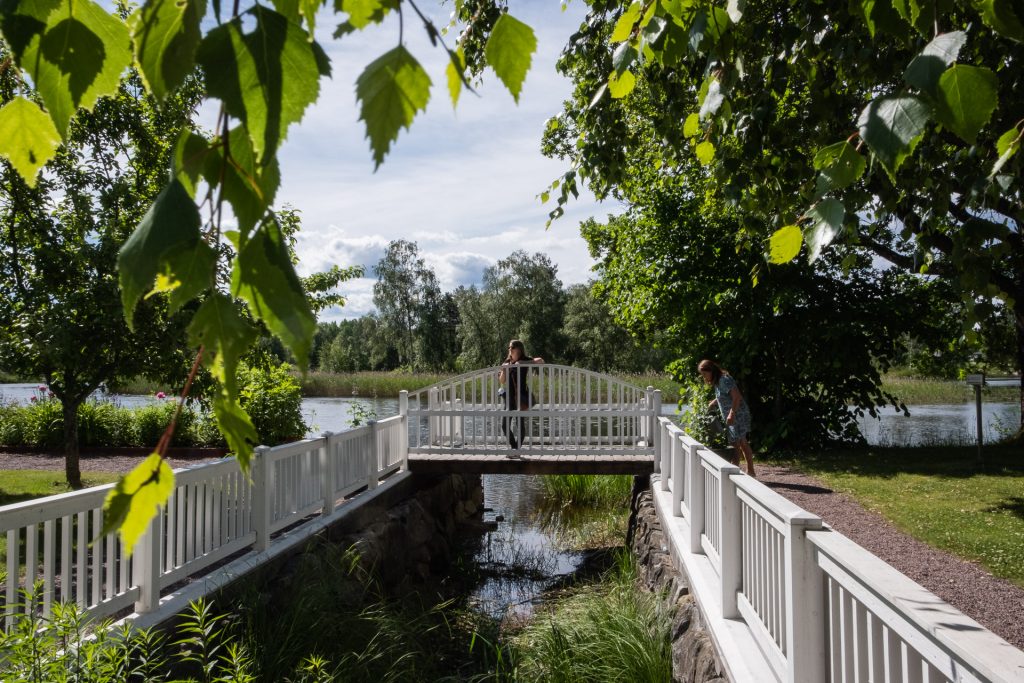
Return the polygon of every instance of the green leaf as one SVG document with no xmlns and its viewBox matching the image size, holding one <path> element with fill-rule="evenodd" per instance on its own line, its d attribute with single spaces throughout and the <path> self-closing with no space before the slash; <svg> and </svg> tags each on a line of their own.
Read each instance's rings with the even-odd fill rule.
<svg viewBox="0 0 1024 683">
<path fill-rule="evenodd" d="M 177 311 L 185 304 L 198 296 L 212 286 L 218 252 L 201 239 L 193 246 L 172 251 L 167 255 L 157 276 L 155 286 L 147 297 L 159 293 L 170 293 L 168 306 L 171 313 Z"/>
<path fill-rule="evenodd" d="M 912 95 L 878 96 L 861 112 L 858 122 L 860 135 L 881 163 L 891 178 L 895 181 L 895 174 L 906 157 L 911 154 L 923 135 L 931 112 L 927 104 L 919 97 Z"/>
<path fill-rule="evenodd" d="M 622 42 L 614 51 L 612 57 L 612 63 L 615 73 L 620 75 L 629 69 L 636 59 L 638 55 L 637 51 L 631 43 L 627 42 Z"/>
<path fill-rule="evenodd" d="M 204 172 L 207 182 L 212 185 L 220 183 L 225 197 L 231 205 L 237 220 L 240 232 L 245 237 L 263 217 L 272 204 L 280 183 L 279 165 L 275 156 L 267 166 L 259 165 L 251 138 L 241 125 L 229 131 L 229 156 L 225 159 L 222 146 L 213 147 L 206 157 Z"/>
<path fill-rule="evenodd" d="M 240 245 L 232 275 L 232 293 L 245 300 L 254 316 L 265 323 L 269 330 L 280 338 L 295 356 L 302 370 L 308 366 L 308 356 L 316 326 L 316 320 L 292 264 L 287 244 L 276 220 L 266 220 L 247 242 Z"/>
<path fill-rule="evenodd" d="M 449 92 L 453 107 L 457 106 L 463 84 L 463 80 L 466 66 L 463 49 L 460 47 L 455 51 L 448 50 L 449 57 L 449 61 L 446 67 L 446 73 Z"/>
<path fill-rule="evenodd" d="M 34 187 L 39 170 L 53 157 L 61 141 L 60 135 L 50 117 L 35 104 L 18 95 L 0 109 L 0 156 L 6 158 L 29 186 Z"/>
<path fill-rule="evenodd" d="M 643 7 L 642 2 L 636 1 L 631 4 L 619 18 L 616 23 L 610 38 L 612 44 L 628 40 L 632 34 L 634 26 L 640 18 Z"/>
<path fill-rule="evenodd" d="M 699 163 L 703 166 L 707 166 L 713 161 L 715 153 L 715 147 L 710 141 L 702 141 L 697 145 L 695 150 Z"/>
<path fill-rule="evenodd" d="M 939 80 L 937 98 L 937 115 L 942 124 L 968 143 L 973 144 L 979 132 L 989 121 L 998 104 L 998 77 L 988 68 L 956 64 L 944 72 Z"/>
<path fill-rule="evenodd" d="M 136 60 L 143 80 L 148 90 L 161 100 L 171 91 L 181 84 L 194 69 L 196 51 L 201 38 L 200 23 L 206 12 L 206 0 L 149 0 L 130 16 L 128 23 L 134 43 Z"/>
<path fill-rule="evenodd" d="M 174 473 L 158 452 L 154 452 L 121 479 L 107 495 L 104 505 L 104 519 L 102 537 L 118 529 L 127 556 L 131 555 L 137 542 L 146 531 L 161 507 L 166 503 L 174 489 Z"/>
<path fill-rule="evenodd" d="M 847 187 L 861 177 L 866 167 L 866 162 L 864 158 L 848 140 L 821 149 L 815 154 L 813 165 L 816 170 L 820 171 L 824 184 L 830 189 L 837 190 Z"/>
<path fill-rule="evenodd" d="M 620 75 L 614 72 L 609 76 L 608 87 L 610 94 L 613 99 L 619 99 L 625 97 L 634 89 L 636 82 L 635 76 L 629 71 L 625 71 Z"/>
<path fill-rule="evenodd" d="M 319 81 L 325 58 L 319 46 L 309 40 L 306 31 L 277 12 L 258 5 L 251 9 L 257 21 L 252 33 L 243 34 L 241 19 L 236 19 L 210 31 L 199 46 L 197 61 L 204 69 L 208 94 L 223 101 L 228 112 L 243 122 L 252 139 L 253 147 L 261 164 L 268 163 L 285 137 L 289 126 L 300 121 L 307 107 L 318 98 Z"/>
<path fill-rule="evenodd" d="M 800 228 L 794 225 L 790 225 L 779 229 L 772 234 L 769 241 L 769 261 L 774 264 L 784 264 L 794 259 L 798 255 L 802 245 L 803 237 Z"/>
<path fill-rule="evenodd" d="M 963 30 L 937 35 L 911 62 L 904 73 L 904 80 L 910 85 L 924 92 L 934 96 L 939 80 L 946 68 L 955 62 L 967 38 L 966 34 Z"/>
<path fill-rule="evenodd" d="M 845 214 L 845 206 L 835 198 L 829 198 L 818 203 L 806 215 L 811 220 L 807 228 L 806 240 L 808 245 L 808 261 L 812 263 L 819 257 L 822 249 L 832 242 L 842 229 L 843 221 Z"/>
<path fill-rule="evenodd" d="M 525 77 L 531 65 L 532 56 L 536 49 L 537 43 L 533 29 L 505 12 L 496 22 L 485 47 L 485 55 L 488 63 L 508 89 L 517 103 Z"/>
<path fill-rule="evenodd" d="M 891 0 L 850 0 L 849 4 L 851 13 L 864 19 L 866 25 L 872 38 L 875 38 L 877 31 L 882 30 L 894 35 L 903 36 L 905 32 L 904 24 L 893 8 Z"/>
<path fill-rule="evenodd" d="M 197 207 L 181 182 L 174 179 L 165 186 L 132 234 L 119 251 L 117 266 L 119 274 L 123 308 L 128 326 L 132 329 L 135 306 L 144 293 L 151 289 L 158 273 L 162 271 L 171 252 L 193 248 L 201 239 L 200 230 L 201 218 Z"/>
<path fill-rule="evenodd" d="M 375 15 L 381 11 L 383 3 L 379 0 L 341 0 L 341 4 L 342 10 L 348 14 L 349 20 L 353 27 L 360 30 L 364 28 L 372 22 Z"/>
<path fill-rule="evenodd" d="M 5 37 L 11 46 L 18 64 L 29 76 L 40 95 L 57 130 L 65 138 L 70 120 L 79 108 L 91 110 L 99 97 L 116 93 L 122 74 L 132 61 L 128 29 L 124 23 L 91 0 L 60 1 L 56 0 L 21 0 L 10 5 L 11 10 L 4 13 L 2 28 Z"/>
<path fill-rule="evenodd" d="M 972 4 L 980 14 L 984 23 L 1001 35 L 1019 42 L 1024 42 L 1024 14 L 1019 3 L 1015 5 L 1014 0 L 972 0 Z"/>
<path fill-rule="evenodd" d="M 192 346 L 204 346 L 203 363 L 231 396 L 237 396 L 237 384 L 236 373 L 239 360 L 257 336 L 256 328 L 242 316 L 232 299 L 220 292 L 209 295 L 196 312 L 188 328 L 189 340 Z"/>
<path fill-rule="evenodd" d="M 1015 126 L 1003 134 L 997 141 L 997 150 L 998 158 L 989 175 L 990 178 L 995 176 L 1015 154 L 1019 151 L 1023 133 Z"/>
<path fill-rule="evenodd" d="M 214 393 L 212 403 L 215 417 L 219 429 L 224 436 L 229 448 L 234 452 L 243 474 L 247 474 L 251 460 L 254 445 L 258 442 L 259 436 L 250 418 L 236 398 L 224 391 Z"/>
<path fill-rule="evenodd" d="M 692 113 L 687 116 L 684 123 L 683 130 L 684 137 L 691 138 L 697 135 L 700 131 L 700 118 L 698 113 Z"/>
<path fill-rule="evenodd" d="M 366 124 L 376 168 L 380 166 L 402 127 L 408 129 L 417 112 L 424 110 L 429 99 L 431 82 L 423 68 L 405 48 L 401 45 L 386 53 L 367 66 L 357 80 L 356 87 L 357 97 L 361 103 L 360 117 Z"/>
<path fill-rule="evenodd" d="M 197 184 L 203 172 L 207 157 L 211 150 L 207 139 L 201 135 L 191 130 L 184 130 L 175 145 L 173 160 L 173 174 L 182 184 L 190 196 L 194 198 Z"/>
</svg>

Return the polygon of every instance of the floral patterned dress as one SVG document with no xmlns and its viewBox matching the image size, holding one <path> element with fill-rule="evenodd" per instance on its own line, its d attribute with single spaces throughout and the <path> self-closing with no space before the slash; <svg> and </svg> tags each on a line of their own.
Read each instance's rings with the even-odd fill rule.
<svg viewBox="0 0 1024 683">
<path fill-rule="evenodd" d="M 739 440 L 747 437 L 751 426 L 751 413 L 745 401 L 741 398 L 738 406 L 733 406 L 732 390 L 736 387 L 736 382 L 729 374 L 723 374 L 714 386 L 715 394 L 723 422 L 727 427 L 727 440 L 731 446 Z M 728 412 L 734 409 L 734 421 L 731 425 L 727 423 Z"/>
</svg>

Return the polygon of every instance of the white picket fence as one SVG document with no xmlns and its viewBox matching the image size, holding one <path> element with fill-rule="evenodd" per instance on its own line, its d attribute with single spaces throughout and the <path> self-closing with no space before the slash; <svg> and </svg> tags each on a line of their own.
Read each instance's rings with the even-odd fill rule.
<svg viewBox="0 0 1024 683">
<path fill-rule="evenodd" d="M 237 461 L 232 458 L 175 472 L 175 490 L 129 558 L 116 534 L 101 536 L 103 503 L 111 485 L 0 507 L 0 534 L 7 539 L 0 563 L 7 573 L 1 592 L 6 628 L 28 610 L 38 610 L 46 618 L 57 601 L 74 601 L 92 617 L 103 618 L 133 606 L 140 615 L 155 610 L 174 584 L 245 549 L 260 551 L 269 548 L 274 534 L 310 516 L 331 514 L 338 502 L 362 489 L 375 489 L 381 479 L 403 467 L 409 449 L 405 417 L 395 416 L 360 428 L 274 447 L 258 447 L 251 465 L 251 481 L 241 473 Z M 32 593 L 32 601 L 24 600 L 25 591 Z"/>
<path fill-rule="evenodd" d="M 990 632 L 849 539 L 823 525 L 821 519 L 805 511 L 713 453 L 665 418 L 660 418 L 659 463 L 661 478 L 655 496 L 674 555 L 685 567 L 709 627 L 734 681 L 775 679 L 781 681 L 807 683 L 834 682 L 936 683 L 942 681 L 1024 681 L 1024 653 Z M 752 664 L 751 649 L 759 651 L 764 667 Z"/>
<path fill-rule="evenodd" d="M 410 418 L 412 440 L 409 451 L 414 454 L 527 455 L 570 455 L 579 456 L 632 455 L 653 457 L 656 420 L 661 410 L 661 393 L 653 388 L 642 389 L 609 375 L 558 364 L 529 364 L 511 367 L 494 367 L 477 370 L 402 396 L 399 410 Z M 499 382 L 499 374 L 503 369 L 507 372 L 523 372 L 531 399 L 528 410 L 509 410 L 503 391 L 509 388 Z M 508 430 L 516 430 L 518 446 L 512 449 L 507 434 Z"/>
</svg>

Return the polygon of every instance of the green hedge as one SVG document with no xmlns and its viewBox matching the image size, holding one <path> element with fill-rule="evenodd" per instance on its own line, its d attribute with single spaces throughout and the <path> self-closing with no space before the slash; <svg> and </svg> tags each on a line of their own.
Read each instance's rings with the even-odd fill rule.
<svg viewBox="0 0 1024 683">
<path fill-rule="evenodd" d="M 239 373 L 240 402 L 249 413 L 262 444 L 275 445 L 303 438 L 307 430 L 301 414 L 301 394 L 298 382 L 290 376 L 286 365 L 264 369 L 242 368 Z M 170 398 L 151 405 L 129 409 L 106 400 L 87 400 L 78 409 L 80 447 L 151 447 L 156 445 L 171 419 L 177 402 Z M 13 448 L 26 447 L 57 449 L 63 447 L 63 417 L 61 402 L 40 391 L 40 396 L 28 404 L 0 403 L 0 446 Z M 185 447 L 224 447 L 225 442 L 210 411 L 197 404 L 189 404 L 182 410 L 171 445 Z"/>
</svg>

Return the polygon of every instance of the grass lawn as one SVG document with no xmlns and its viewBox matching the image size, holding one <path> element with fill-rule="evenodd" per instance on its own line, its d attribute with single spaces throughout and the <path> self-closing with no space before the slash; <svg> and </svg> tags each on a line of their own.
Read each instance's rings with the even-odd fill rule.
<svg viewBox="0 0 1024 683">
<path fill-rule="evenodd" d="M 976 449 L 955 447 L 922 447 L 918 448 L 872 448 L 796 456 L 790 463 L 819 478 L 835 490 L 847 493 L 867 507 L 881 514 L 901 530 L 933 546 L 977 562 L 996 575 L 1024 587 L 1024 455 L 1019 447 L 990 447 L 985 450 L 985 466 L 980 468 L 975 464 Z"/>
<path fill-rule="evenodd" d="M 66 493 L 72 490 L 66 483 L 63 471 L 53 470 L 0 470 L 0 505 L 6 505 L 30 499 Z M 96 472 L 83 473 L 83 483 L 88 487 L 116 481 L 119 475 L 114 473 Z"/>
</svg>

